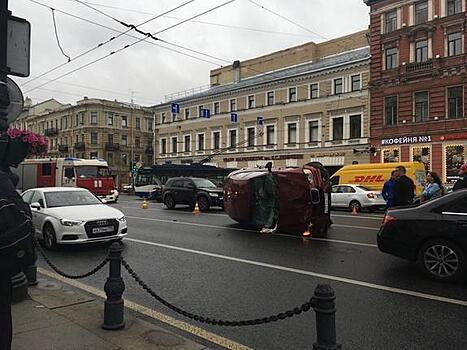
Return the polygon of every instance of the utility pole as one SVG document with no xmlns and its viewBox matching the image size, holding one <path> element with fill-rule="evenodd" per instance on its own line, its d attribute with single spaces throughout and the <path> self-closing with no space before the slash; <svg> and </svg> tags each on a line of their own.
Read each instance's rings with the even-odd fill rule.
<svg viewBox="0 0 467 350">
<path fill-rule="evenodd" d="M 8 20 L 11 13 L 8 9 L 8 0 L 0 0 L 0 130 L 6 130 L 8 126 L 7 110 L 10 104 L 9 92 L 7 85 L 7 75 L 9 71 L 7 67 L 7 50 L 8 28 Z"/>
</svg>

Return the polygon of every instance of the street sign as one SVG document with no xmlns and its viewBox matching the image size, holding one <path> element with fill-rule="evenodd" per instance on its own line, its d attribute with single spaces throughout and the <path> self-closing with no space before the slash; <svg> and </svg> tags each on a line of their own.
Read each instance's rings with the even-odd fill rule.
<svg viewBox="0 0 467 350">
<path fill-rule="evenodd" d="M 11 79 L 8 76 L 6 85 L 8 90 L 9 95 L 10 103 L 6 111 L 7 115 L 8 123 L 9 124 L 13 123 L 19 116 L 23 109 L 23 96 L 21 91 L 17 84 Z"/>
<path fill-rule="evenodd" d="M 174 114 L 179 114 L 180 112 L 180 105 L 177 103 L 172 103 L 171 106 L 171 112 Z"/>
<path fill-rule="evenodd" d="M 7 61 L 6 63 L 8 70 L 7 74 L 25 77 L 29 76 L 30 68 L 30 33 L 31 35 L 30 23 L 25 19 L 12 16 L 9 16 L 8 20 L 7 39 Z"/>
<path fill-rule="evenodd" d="M 205 108 L 204 107 L 201 111 L 201 116 L 204 118 L 210 118 L 210 110 Z"/>
<path fill-rule="evenodd" d="M 264 118 L 262 116 L 258 116 L 256 120 L 258 126 L 263 126 L 264 124 Z"/>
<path fill-rule="evenodd" d="M 236 113 L 230 113 L 230 119 L 231 123 L 238 123 L 238 114 Z"/>
</svg>

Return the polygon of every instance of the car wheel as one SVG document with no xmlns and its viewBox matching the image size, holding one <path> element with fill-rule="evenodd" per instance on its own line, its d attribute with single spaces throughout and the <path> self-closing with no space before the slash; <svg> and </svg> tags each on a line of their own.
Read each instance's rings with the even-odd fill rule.
<svg viewBox="0 0 467 350">
<path fill-rule="evenodd" d="M 198 199 L 198 203 L 200 211 L 205 212 L 207 212 L 208 211 L 210 206 L 208 198 L 204 196 L 200 196 Z"/>
<path fill-rule="evenodd" d="M 454 243 L 448 240 L 435 239 L 427 242 L 420 248 L 418 259 L 418 263 L 423 272 L 430 277 L 442 281 L 456 281 L 465 275 L 466 267 L 464 252 Z"/>
<path fill-rule="evenodd" d="M 43 231 L 43 240 L 45 248 L 50 249 L 48 250 L 53 250 L 57 248 L 57 242 L 56 235 L 55 231 L 53 227 L 50 223 L 48 223 L 44 226 Z"/>
<path fill-rule="evenodd" d="M 359 202 L 355 200 L 354 200 L 352 201 L 351 201 L 349 205 L 349 209 L 352 211 L 354 211 L 354 209 L 358 212 L 360 212 L 362 208 L 360 202 Z"/>
<path fill-rule="evenodd" d="M 174 209 L 176 204 L 172 196 L 170 195 L 166 195 L 164 199 L 164 203 L 168 209 Z"/>
</svg>

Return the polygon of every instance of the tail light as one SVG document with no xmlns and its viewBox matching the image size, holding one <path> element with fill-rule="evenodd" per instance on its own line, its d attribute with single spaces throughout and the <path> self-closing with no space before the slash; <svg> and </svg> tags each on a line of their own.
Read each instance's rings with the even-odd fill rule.
<svg viewBox="0 0 467 350">
<path fill-rule="evenodd" d="M 375 198 L 375 194 L 373 193 L 367 193 L 367 197 L 371 199 L 374 199 Z"/>
<path fill-rule="evenodd" d="M 397 220 L 396 218 L 390 215 L 386 214 L 384 217 L 382 225 L 387 225 Z"/>
</svg>

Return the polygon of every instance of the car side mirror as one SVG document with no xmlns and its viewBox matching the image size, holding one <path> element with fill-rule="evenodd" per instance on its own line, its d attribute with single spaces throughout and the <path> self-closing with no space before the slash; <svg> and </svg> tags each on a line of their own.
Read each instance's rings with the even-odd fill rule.
<svg viewBox="0 0 467 350">
<path fill-rule="evenodd" d="M 41 205 L 37 202 L 33 202 L 35 203 L 31 203 L 30 206 L 30 207 L 34 209 L 39 210 L 41 209 Z"/>
</svg>

